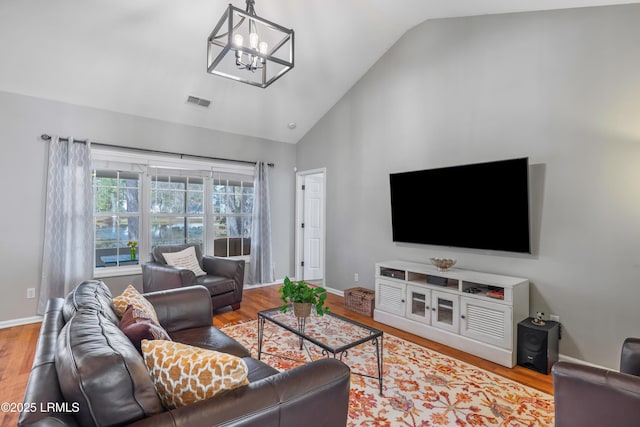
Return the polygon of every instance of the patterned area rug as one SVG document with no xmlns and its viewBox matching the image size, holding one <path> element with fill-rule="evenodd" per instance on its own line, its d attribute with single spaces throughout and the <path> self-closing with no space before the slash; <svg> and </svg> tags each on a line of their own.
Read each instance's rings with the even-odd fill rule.
<svg viewBox="0 0 640 427">
<path fill-rule="evenodd" d="M 352 374 L 348 426 L 385 427 L 408 426 L 432 427 L 439 426 L 488 426 L 533 427 L 554 426 L 553 396 L 546 394 L 513 381 L 391 335 L 384 333 L 384 379 L 383 396 L 378 395 L 379 380 Z M 287 357 L 263 356 L 262 360 L 279 370 L 287 370 L 309 361 L 324 357 L 320 349 L 307 342 L 306 348 L 300 351 L 298 337 L 266 321 L 263 348 L 264 352 Z M 342 360 L 355 372 L 376 376 L 377 370 L 374 348 L 369 342 L 347 351 Z M 257 320 L 225 327 L 221 329 L 251 350 L 253 356 L 257 357 Z"/>
</svg>

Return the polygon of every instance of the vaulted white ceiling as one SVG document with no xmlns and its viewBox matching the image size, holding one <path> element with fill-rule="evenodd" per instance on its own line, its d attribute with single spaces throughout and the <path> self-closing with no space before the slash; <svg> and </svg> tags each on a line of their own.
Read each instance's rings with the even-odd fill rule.
<svg viewBox="0 0 640 427">
<path fill-rule="evenodd" d="M 638 2 L 615 0 L 256 0 L 255 8 L 258 15 L 295 31 L 295 68 L 266 90 L 206 74 L 206 39 L 227 6 L 228 0 L 0 0 L 0 90 L 151 118 L 293 143 L 299 141 L 305 134 L 407 30 L 427 19 Z M 212 100 L 210 108 L 197 107 L 185 101 L 189 95 Z M 245 9 L 244 0 L 230 0 L 236 7 Z M 287 127 L 291 121 L 298 125 L 293 131 Z"/>
</svg>

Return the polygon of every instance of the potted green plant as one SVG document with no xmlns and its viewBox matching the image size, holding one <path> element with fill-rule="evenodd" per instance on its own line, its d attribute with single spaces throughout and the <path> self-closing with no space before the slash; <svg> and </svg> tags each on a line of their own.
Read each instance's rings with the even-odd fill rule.
<svg viewBox="0 0 640 427">
<path fill-rule="evenodd" d="M 280 299 L 288 304 L 291 303 L 294 308 L 294 314 L 298 317 L 308 317 L 312 306 L 314 306 L 317 314 L 321 316 L 325 313 L 331 310 L 323 305 L 327 297 L 327 290 L 321 287 L 310 286 L 303 280 L 296 282 L 291 281 L 288 277 L 285 277 L 283 286 L 280 287 L 278 291 L 281 294 Z M 288 306 L 286 305 L 282 307 L 283 313 L 287 311 Z"/>
</svg>

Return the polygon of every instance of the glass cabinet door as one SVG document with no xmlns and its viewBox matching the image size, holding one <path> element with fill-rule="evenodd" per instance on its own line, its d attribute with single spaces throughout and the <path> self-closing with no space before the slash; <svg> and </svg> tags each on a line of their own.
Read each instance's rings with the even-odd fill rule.
<svg viewBox="0 0 640 427">
<path fill-rule="evenodd" d="M 433 291 L 431 305 L 432 303 L 432 311 L 431 324 L 436 327 L 453 332 L 458 332 L 459 328 L 459 297 L 460 296 L 437 291 Z"/>
<path fill-rule="evenodd" d="M 430 323 L 431 316 L 430 303 L 431 301 L 430 290 L 412 285 L 407 285 L 407 294 L 408 300 L 406 317 L 428 324 Z"/>
</svg>

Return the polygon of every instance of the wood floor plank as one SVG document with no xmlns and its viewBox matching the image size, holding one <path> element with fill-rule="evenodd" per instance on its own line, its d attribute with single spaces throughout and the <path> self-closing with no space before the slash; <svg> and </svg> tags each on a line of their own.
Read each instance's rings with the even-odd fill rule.
<svg viewBox="0 0 640 427">
<path fill-rule="evenodd" d="M 40 324 L 35 323 L 22 326 L 0 329 L 0 402 L 22 402 L 26 385 L 33 360 Z M 344 308 L 344 298 L 330 293 L 326 304 L 334 312 L 401 338 L 412 342 L 494 373 L 511 379 L 552 395 L 552 382 L 551 375 L 546 375 L 518 366 L 510 369 L 452 348 L 374 321 L 372 317 L 365 316 Z M 214 313 L 213 324 L 218 327 L 257 319 L 258 311 L 281 305 L 278 292 L 278 285 L 245 289 L 241 308 L 237 310 L 223 309 Z M 18 414 L 0 412 L 0 426 L 13 426 L 17 424 Z"/>
</svg>

